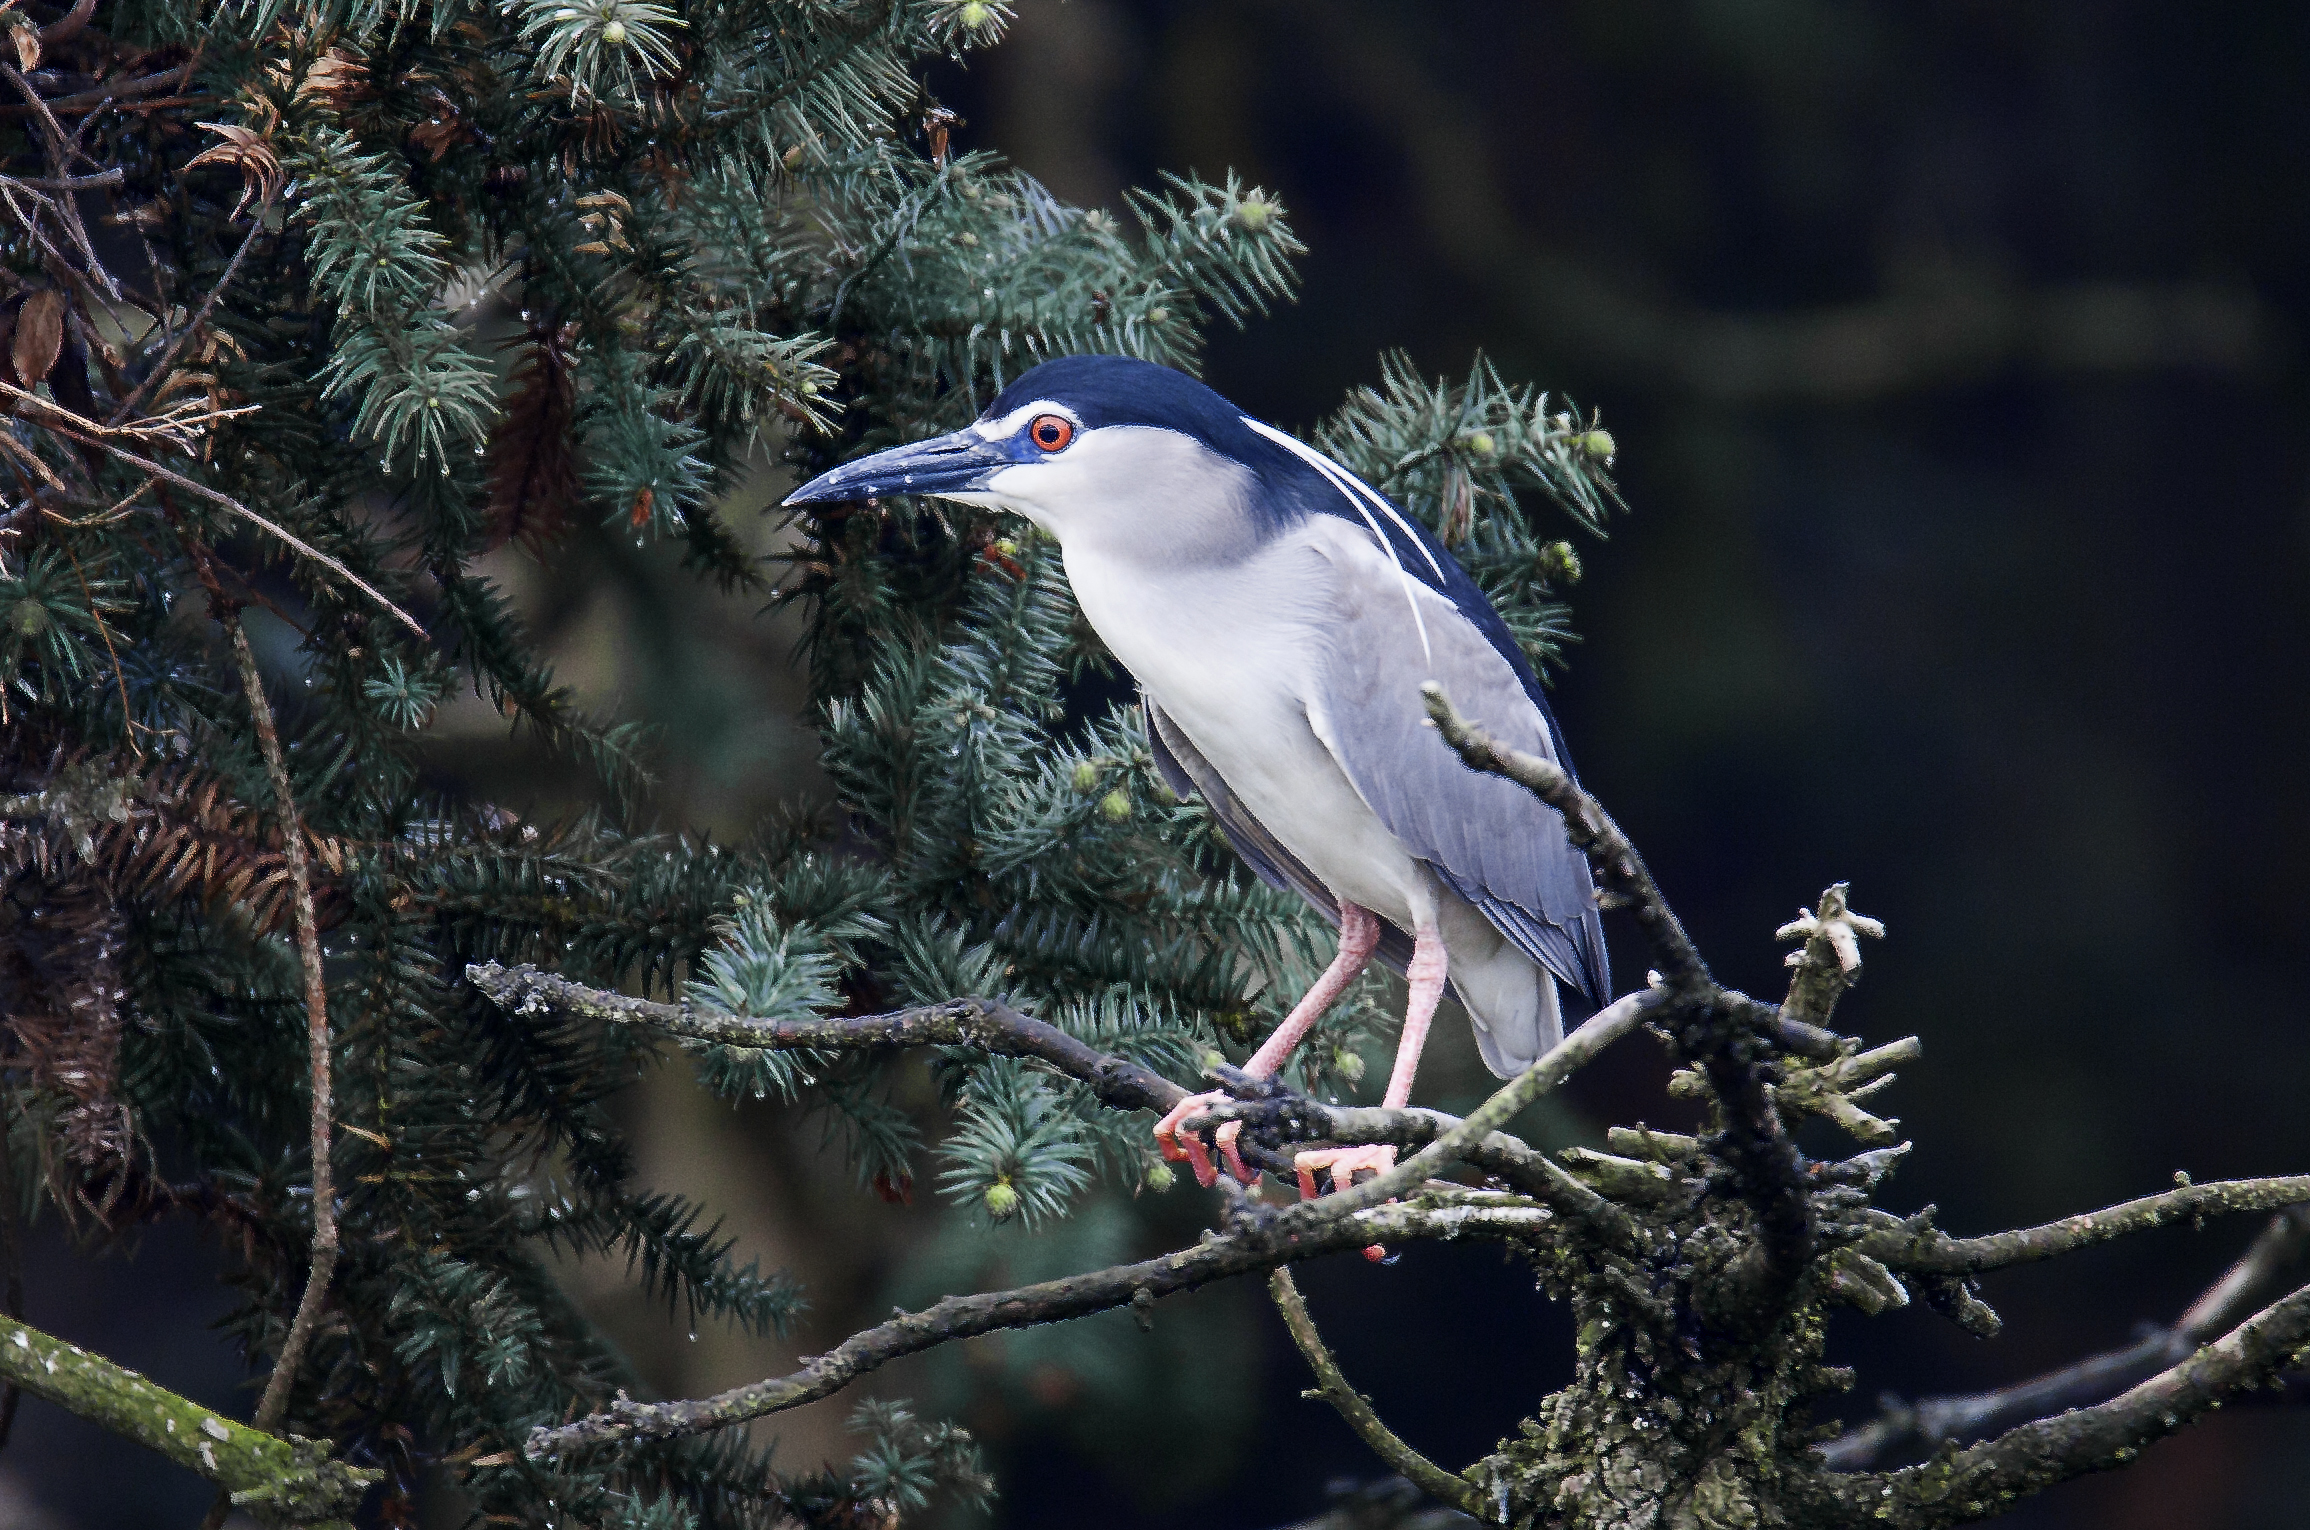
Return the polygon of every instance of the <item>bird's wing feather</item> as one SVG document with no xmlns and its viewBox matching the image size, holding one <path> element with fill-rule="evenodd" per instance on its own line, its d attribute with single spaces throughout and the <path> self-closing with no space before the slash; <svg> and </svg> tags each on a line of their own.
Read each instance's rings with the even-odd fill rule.
<svg viewBox="0 0 2310 1530">
<path fill-rule="evenodd" d="M 1518 785 L 1468 769 L 1427 724 L 1419 686 L 1433 677 L 1464 715 L 1479 720 L 1501 743 L 1554 760 L 1558 758 L 1552 726 L 1513 668 L 1453 602 L 1422 586 L 1413 592 L 1421 610 L 1416 624 L 1400 574 L 1366 539 L 1352 534 L 1322 536 L 1315 545 L 1330 565 L 1330 603 L 1320 636 L 1328 652 L 1312 679 L 1311 722 L 1353 784 L 1392 834 L 1525 953 L 1596 1004 L 1605 1001 L 1608 984 L 1601 925 L 1586 859 L 1570 844 L 1561 815 Z"/>
<path fill-rule="evenodd" d="M 1271 887 L 1299 892 L 1336 929 L 1340 923 L 1337 902 L 1320 880 L 1247 810 L 1201 753 L 1151 697 L 1142 692 L 1150 743 L 1157 771 L 1178 796 L 1200 795 L 1233 848 Z M 1401 976 L 1414 949 L 1410 935 L 1383 922 L 1377 957 Z"/>
</svg>

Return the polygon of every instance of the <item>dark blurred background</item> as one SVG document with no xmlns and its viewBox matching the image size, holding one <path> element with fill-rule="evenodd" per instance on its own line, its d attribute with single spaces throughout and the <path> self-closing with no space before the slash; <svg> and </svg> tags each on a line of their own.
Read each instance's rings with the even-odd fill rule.
<svg viewBox="0 0 2310 1530">
<path fill-rule="evenodd" d="M 1234 169 L 1280 194 L 1309 250 L 1298 305 L 1212 347 L 1208 377 L 1252 412 L 1304 427 L 1399 347 L 1430 373 L 1463 374 L 1473 355 L 1605 411 L 1632 514 L 1583 550 L 1578 647 L 1555 695 L 1577 758 L 1728 981 L 1777 993 L 1775 926 L 1837 878 L 1890 930 L 1840 1020 L 1876 1041 L 1920 1033 L 1928 1053 L 1888 1097 L 1921 1145 L 1891 1193 L 1963 1232 L 2047 1219 L 2171 1182 L 2310 1168 L 2310 632 L 2310 438 L 2303 359 L 2310 294 L 2310 8 L 2265 4 L 1629 0 L 1405 6 L 1365 0 L 1027 0 L 1007 44 L 931 81 L 966 120 L 959 143 L 1005 151 L 1071 201 L 1109 205 L 1165 168 Z M 999 1357 L 891 1374 L 886 1390 L 956 1396 L 1004 1469 L 1001 1525 L 1270 1527 L 1320 1511 L 1329 1479 L 1377 1470 L 1328 1410 L 1297 1398 L 1305 1374 L 1258 1291 L 1212 1292 L 1156 1319 L 1178 1342 L 1154 1411 L 1104 1408 L 1056 1332 L 1022 1392 L 968 1389 Z M 661 822 L 742 837 L 776 804 L 818 793 L 782 624 L 747 601 L 702 601 L 667 560 L 600 536 L 541 571 L 509 551 L 502 572 L 587 693 L 666 729 Z M 710 1105 L 665 1069 L 632 1102 L 649 1140 L 644 1175 L 722 1206 L 745 1244 L 813 1284 L 811 1331 L 761 1345 L 681 1333 L 617 1300 L 618 1273 L 573 1270 L 658 1385 L 691 1393 L 769 1374 L 885 1308 L 933 1214 L 859 1197 L 805 1123 Z M 1303 1280 L 1349 1374 L 1414 1443 L 1455 1465 L 1481 1454 L 1569 1370 L 1569 1334 L 1518 1271 L 1479 1251 L 1433 1249 L 1385 1269 L 1336 1260 Z M 2169 1319 L 2244 1246 L 2251 1220 L 2166 1232 L 1989 1283 L 2007 1332 L 1981 1343 L 1925 1312 L 1838 1320 L 1834 1357 L 1861 1370 L 1850 1406 L 2018 1380 Z M 2310 1413 L 2238 1407 L 2150 1453 L 2130 1472 L 2057 1490 L 2008 1521 L 2035 1530 L 2266 1530 L 2310 1524 Z M 230 1355 L 199 1325 L 223 1308 L 210 1248 L 155 1237 L 137 1266 L 41 1249 L 30 1273 L 30 1317 L 245 1414 Z M 193 1523 L 200 1486 L 29 1402 L 0 1469 L 0 1523 L 33 1528 Z M 538 809 L 569 788 L 494 742 L 503 724 L 473 708 L 455 745 L 466 784 Z M 1580 1083 L 1565 1123 L 1681 1119 L 1635 1048 Z M 1444 1026 L 1421 1093 L 1463 1107 L 1483 1084 L 1460 1026 Z M 844 1448 L 839 1398 L 793 1418 L 780 1458 L 797 1466 Z M 1151 1218 L 1188 1237 L 1201 1202 L 1182 1189 Z M 1623 987 L 1642 980 L 1630 931 L 1618 929 Z"/>
</svg>

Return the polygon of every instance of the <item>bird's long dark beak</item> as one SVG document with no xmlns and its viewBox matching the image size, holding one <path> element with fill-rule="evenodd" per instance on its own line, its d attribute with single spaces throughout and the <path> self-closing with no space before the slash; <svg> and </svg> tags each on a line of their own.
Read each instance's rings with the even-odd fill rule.
<svg viewBox="0 0 2310 1530">
<path fill-rule="evenodd" d="M 990 441 L 967 428 L 948 435 L 886 450 L 838 467 L 806 483 L 785 499 L 785 506 L 832 501 L 857 500 L 884 495 L 932 495 L 980 490 L 993 473 L 1014 463 L 1004 443 Z"/>
</svg>

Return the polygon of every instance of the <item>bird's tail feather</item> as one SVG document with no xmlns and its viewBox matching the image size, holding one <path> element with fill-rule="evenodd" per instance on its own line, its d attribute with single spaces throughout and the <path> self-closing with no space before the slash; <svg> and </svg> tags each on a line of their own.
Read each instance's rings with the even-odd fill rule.
<svg viewBox="0 0 2310 1530">
<path fill-rule="evenodd" d="M 1556 982 L 1546 971 L 1533 966 L 1529 988 L 1521 992 L 1505 985 L 1474 984 L 1462 979 L 1458 995 L 1471 1020 L 1482 1059 L 1493 1075 L 1505 1079 L 1520 1075 L 1563 1038 L 1563 1022 Z M 1471 995 L 1471 987 L 1483 987 L 1484 993 Z"/>
</svg>

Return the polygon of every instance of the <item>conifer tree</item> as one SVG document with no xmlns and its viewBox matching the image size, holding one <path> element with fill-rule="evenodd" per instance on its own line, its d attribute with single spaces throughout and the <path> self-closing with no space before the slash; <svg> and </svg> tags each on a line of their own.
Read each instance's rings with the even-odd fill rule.
<svg viewBox="0 0 2310 1530">
<path fill-rule="evenodd" d="M 1275 199 L 1234 179 L 1171 178 L 1112 212 L 1070 208 L 992 154 L 957 152 L 919 66 L 999 39 L 1006 7 L 932 0 L 877 7 L 519 0 L 503 5 L 110 1 L 10 11 L 0 314 L 0 859 L 9 1225 L 47 1207 L 96 1244 L 163 1217 L 205 1222 L 235 1250 L 233 1335 L 265 1382 L 256 1428 L 325 1442 L 366 1479 L 370 1517 L 401 1524 L 428 1463 L 502 1523 L 842 1523 L 988 1487 L 964 1436 L 894 1405 L 864 1411 L 865 1455 L 798 1476 L 729 1441 L 674 1441 L 625 1459 L 543 1467 L 520 1454 L 529 1431 L 598 1408 L 637 1383 L 550 1275 L 554 1254 L 610 1255 L 692 1321 L 777 1331 L 804 1297 L 783 1275 L 735 1265 L 706 1207 L 637 1189 L 607 1102 L 643 1068 L 685 1061 L 630 1029 L 484 1003 L 463 977 L 472 962 L 539 962 L 577 980 L 773 1018 L 999 993 L 1084 1041 L 1182 1077 L 1255 1039 L 1319 956 L 1310 915 L 1247 876 L 1196 808 L 1170 800 L 1044 542 L 984 515 L 901 501 L 818 508 L 783 569 L 750 562 L 716 507 L 766 450 L 802 469 L 968 419 L 1011 377 L 1049 355 L 1101 349 L 1194 368 L 1207 325 L 1246 322 L 1289 293 L 1296 243 Z M 592 525 L 678 544 L 698 579 L 802 605 L 810 683 L 841 814 L 785 824 L 741 849 L 635 829 L 619 812 L 541 823 L 427 789 L 427 730 L 446 697 L 472 687 L 536 745 L 577 758 L 628 806 L 649 789 L 636 730 L 577 710 L 475 560 L 509 542 L 544 560 Z M 1143 1128 L 1024 1061 L 946 1051 L 936 1067 L 953 1128 L 931 1143 L 874 1058 L 690 1047 L 712 1088 L 827 1113 L 862 1185 L 905 1197 L 919 1179 L 968 1223 L 1042 1229 L 1090 1198 L 1168 1183 Z M 1435 519 L 1548 657 L 1561 632 L 1548 593 L 1577 567 L 1517 498 L 1539 489 L 1593 527 L 1611 500 L 1602 432 L 1480 367 L 1463 385 L 1430 386 L 1393 361 L 1320 432 L 1325 445 Z M 1309 1088 L 1352 1083 L 1363 1008 L 1347 1005 L 1307 1056 Z M 277 1518 L 287 1500 L 197 1453 L 183 1458 Z M 314 1493 L 355 1491 L 337 1464 Z"/>
</svg>

